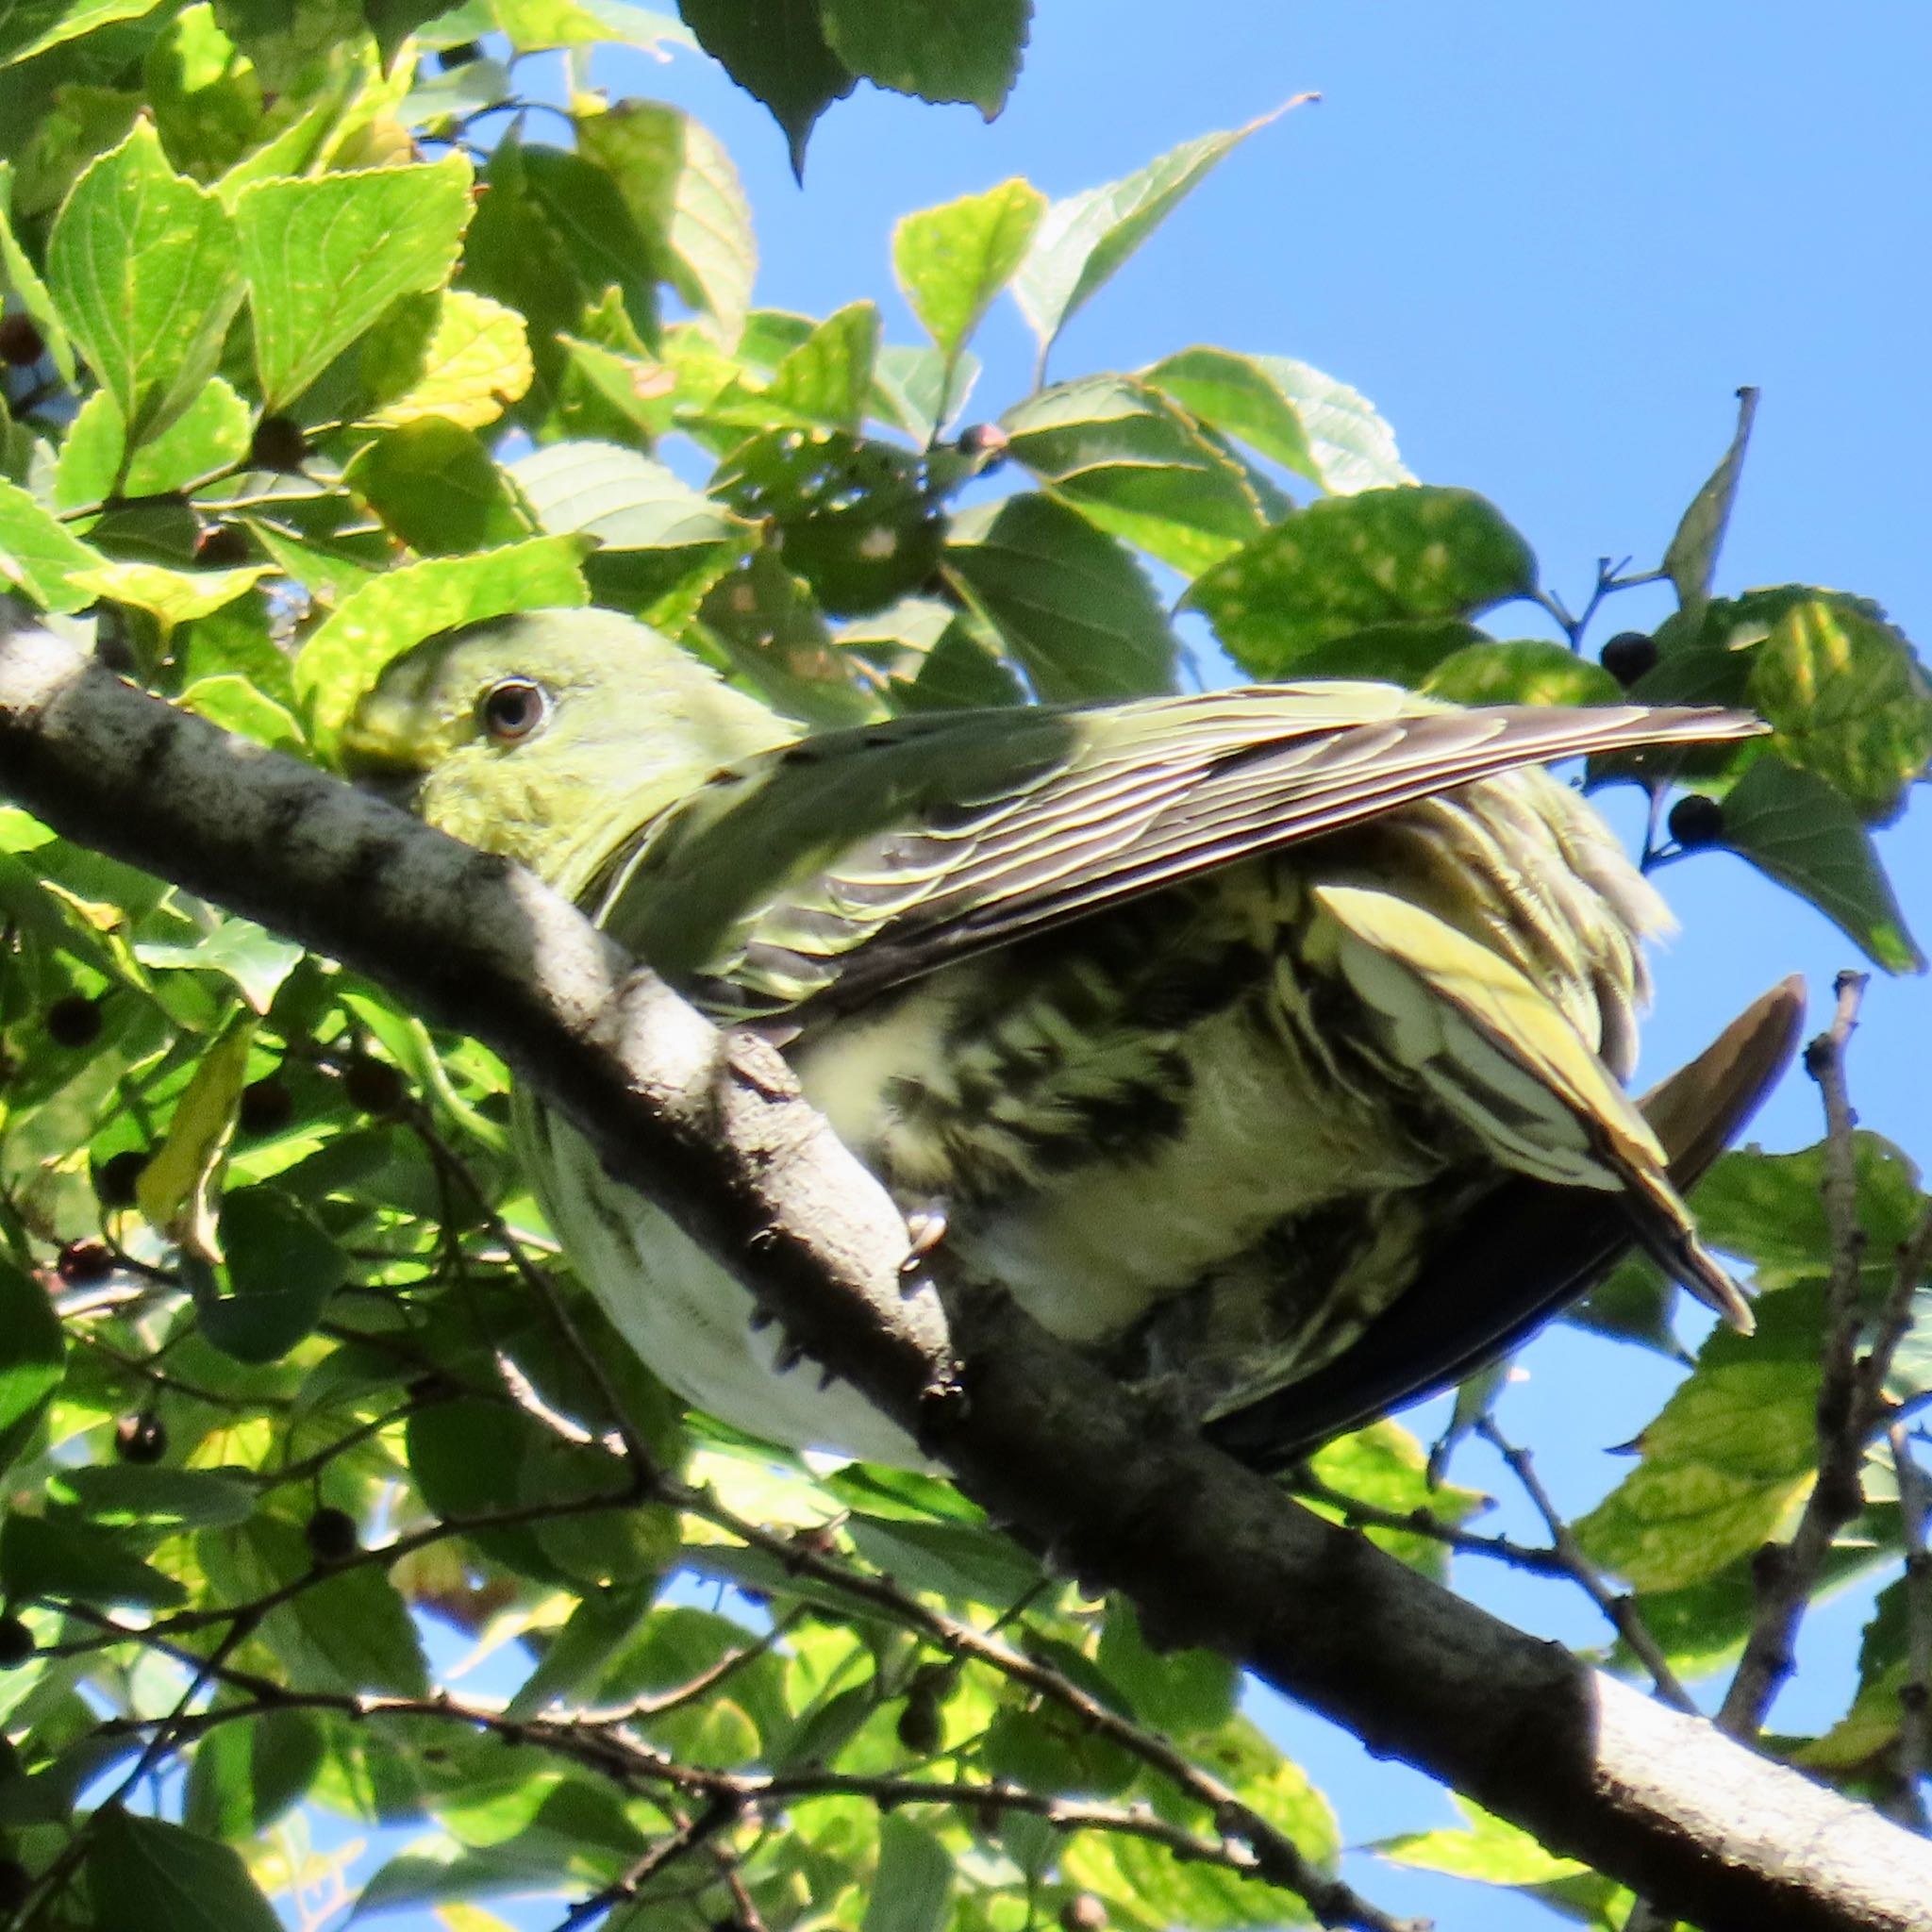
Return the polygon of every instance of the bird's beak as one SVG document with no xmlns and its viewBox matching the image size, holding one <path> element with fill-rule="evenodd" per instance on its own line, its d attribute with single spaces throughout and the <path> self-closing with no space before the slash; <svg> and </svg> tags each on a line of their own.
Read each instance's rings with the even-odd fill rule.
<svg viewBox="0 0 1932 1932">
<path fill-rule="evenodd" d="M 338 748 L 338 761 L 344 775 L 359 789 L 369 791 L 407 810 L 411 808 L 425 774 L 415 750 L 408 708 L 373 695 L 364 698 L 344 728 Z"/>
</svg>

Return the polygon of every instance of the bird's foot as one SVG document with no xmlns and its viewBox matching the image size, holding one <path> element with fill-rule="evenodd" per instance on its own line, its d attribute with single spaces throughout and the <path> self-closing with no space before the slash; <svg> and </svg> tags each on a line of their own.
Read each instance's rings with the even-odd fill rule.
<svg viewBox="0 0 1932 1932">
<path fill-rule="evenodd" d="M 948 1226 L 948 1216 L 943 1203 L 935 1197 L 908 1210 L 906 1219 L 910 1244 L 907 1255 L 901 1263 L 901 1273 L 914 1274 L 923 1262 L 944 1240 Z"/>
</svg>

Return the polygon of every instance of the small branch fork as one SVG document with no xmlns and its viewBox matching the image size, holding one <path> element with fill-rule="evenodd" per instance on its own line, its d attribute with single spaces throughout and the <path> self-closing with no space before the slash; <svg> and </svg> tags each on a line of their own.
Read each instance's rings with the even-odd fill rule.
<svg viewBox="0 0 1932 1932">
<path fill-rule="evenodd" d="M 1834 1540 L 1863 1506 L 1858 1471 L 1868 1444 L 1887 1427 L 1894 1407 L 1885 1390 L 1897 1346 L 1910 1325 L 1913 1295 L 1932 1258 L 1932 1213 L 1904 1246 L 1864 1354 L 1857 1346 L 1866 1324 L 1858 1294 L 1867 1240 L 1858 1224 L 1856 1123 L 1846 1082 L 1845 1055 L 1857 1022 L 1866 976 L 1846 972 L 1837 980 L 1837 1006 L 1832 1024 L 1806 1049 L 1806 1067 L 1821 1090 L 1826 1124 L 1824 1204 L 1831 1242 L 1826 1323 L 1817 1409 L 1818 1475 L 1789 1543 L 1765 1545 L 1755 1567 L 1757 1604 L 1751 1633 L 1716 1720 L 1720 1728 L 1747 1743 L 1758 1738 L 1773 1701 L 1792 1670 L 1795 1636 Z"/>
</svg>

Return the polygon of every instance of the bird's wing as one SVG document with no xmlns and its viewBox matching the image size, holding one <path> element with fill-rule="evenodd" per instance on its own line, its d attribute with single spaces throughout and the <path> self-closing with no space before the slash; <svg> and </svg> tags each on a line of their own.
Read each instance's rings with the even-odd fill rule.
<svg viewBox="0 0 1932 1932">
<path fill-rule="evenodd" d="M 911 719 L 816 737 L 728 769 L 614 853 L 590 899 L 608 929 L 721 1017 L 758 1017 L 850 1006 L 946 963 L 1269 850 L 1360 824 L 1410 802 L 1521 766 L 1612 750 L 1749 736 L 1764 727 L 1742 714 L 1707 709 L 1495 708 L 1472 711 L 1432 708 L 1393 687 L 1341 683 L 1258 688 L 1102 708 L 1034 708 Z"/>
<path fill-rule="evenodd" d="M 1248 1465 L 1271 1474 L 1289 1469 L 1326 1441 L 1414 1400 L 1442 1391 L 1506 1354 L 1544 1321 L 1598 1286 L 1636 1241 L 1628 1207 L 1615 1197 L 1521 1175 L 1487 1197 L 1436 1244 L 1417 1280 L 1346 1348 L 1310 1374 L 1207 1425 L 1208 1438 Z M 1705 1052 L 1637 1103 L 1668 1156 L 1672 1188 L 1687 1193 L 1745 1124 L 1790 1062 L 1806 1009 L 1804 982 L 1792 977 L 1754 1002 Z"/>
</svg>

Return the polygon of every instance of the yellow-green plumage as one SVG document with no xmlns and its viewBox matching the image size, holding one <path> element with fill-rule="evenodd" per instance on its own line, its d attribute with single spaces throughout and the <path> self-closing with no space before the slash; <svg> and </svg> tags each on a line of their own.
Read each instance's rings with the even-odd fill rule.
<svg viewBox="0 0 1932 1932">
<path fill-rule="evenodd" d="M 1202 1417 L 1224 1413 L 1335 1361 L 1410 1284 L 1449 1225 L 1511 1174 L 1616 1199 L 1634 1237 L 1694 1291 L 1748 1324 L 1736 1287 L 1697 1242 L 1657 1141 L 1622 1091 L 1647 988 L 1641 946 L 1668 918 L 1591 808 L 1536 766 L 1551 758 L 1753 731 L 1734 714 L 1622 709 L 1458 711 L 1378 684 L 1284 686 L 1118 706 L 933 715 L 807 739 L 664 640 L 605 612 L 552 612 L 497 621 L 425 643 L 391 666 L 349 727 L 346 762 L 407 781 L 432 823 L 533 866 L 716 1016 L 772 1029 L 816 1105 L 908 1207 L 942 1207 L 953 1265 L 1004 1284 L 1047 1324 L 1135 1375 L 1159 1375 Z M 532 1110 L 524 1136 L 558 1231 L 623 1331 L 687 1397 L 758 1434 L 893 1457 L 915 1452 L 849 1391 L 774 1375 L 772 1341 L 749 1334 L 744 1292 L 658 1214 L 610 1183 L 565 1128 Z"/>
</svg>

